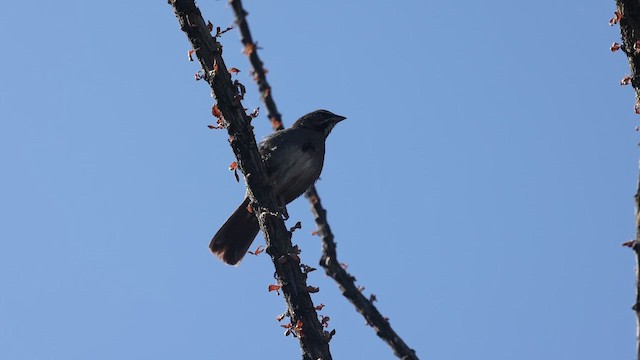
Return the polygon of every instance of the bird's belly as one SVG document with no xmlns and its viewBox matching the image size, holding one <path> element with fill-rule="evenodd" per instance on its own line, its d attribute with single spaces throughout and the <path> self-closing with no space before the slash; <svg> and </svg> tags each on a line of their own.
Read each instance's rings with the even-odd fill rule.
<svg viewBox="0 0 640 360">
<path fill-rule="evenodd" d="M 318 178 L 321 172 L 323 165 L 323 156 L 318 157 L 313 151 L 299 151 L 293 156 L 286 156 L 287 162 L 278 164 L 278 169 L 273 173 L 272 180 L 273 180 L 276 194 L 287 203 L 292 201 L 304 193 Z"/>
</svg>

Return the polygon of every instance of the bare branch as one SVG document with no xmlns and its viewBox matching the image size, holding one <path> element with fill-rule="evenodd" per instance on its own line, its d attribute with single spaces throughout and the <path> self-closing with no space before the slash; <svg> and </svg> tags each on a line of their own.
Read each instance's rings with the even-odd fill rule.
<svg viewBox="0 0 640 360">
<path fill-rule="evenodd" d="M 363 315 L 368 325 L 373 327 L 376 331 L 376 334 L 391 347 L 398 358 L 405 359 L 418 359 L 414 350 L 409 347 L 392 328 L 387 318 L 381 315 L 381 314 L 373 303 L 375 296 L 367 299 L 355 284 L 356 279 L 346 271 L 337 258 L 336 245 L 334 241 L 334 236 L 327 221 L 326 211 L 322 206 L 320 199 L 314 189 L 310 189 L 305 195 L 309 200 L 311 204 L 311 209 L 318 227 L 318 231 L 323 241 L 323 254 L 320 261 L 320 265 L 325 269 L 326 274 L 334 279 L 337 283 L 343 295 L 356 307 L 357 311 Z"/>
<path fill-rule="evenodd" d="M 241 0 L 230 0 L 230 4 L 233 9 L 235 16 L 235 22 L 240 32 L 242 42 L 245 50 L 244 52 L 248 57 L 252 67 L 254 79 L 257 82 L 258 88 L 261 94 L 261 98 L 264 103 L 267 110 L 267 114 L 272 124 L 274 130 L 281 130 L 285 128 L 282 122 L 281 115 L 278 111 L 273 97 L 271 88 L 266 78 L 266 72 L 262 62 L 258 54 L 258 48 L 252 37 L 246 17 L 248 14 L 242 6 Z"/>
<path fill-rule="evenodd" d="M 629 77 L 625 77 L 621 83 L 622 85 L 630 83 L 633 86 L 635 95 L 635 112 L 640 115 L 640 3 L 636 0 L 616 0 L 617 7 L 609 24 L 612 26 L 619 23 L 622 40 L 622 44 L 614 43 L 610 48 L 613 53 L 620 49 L 627 55 L 631 73 Z M 640 360 L 640 244 L 640 178 L 639 178 L 637 191 L 635 195 L 636 221 L 636 236 L 635 240 L 624 244 L 634 250 L 636 257 L 636 298 L 635 303 L 632 308 L 636 314 L 636 339 L 637 359 Z"/>
<path fill-rule="evenodd" d="M 223 125 L 228 129 L 229 141 L 245 180 L 255 213 L 268 243 L 267 253 L 271 256 L 288 309 L 292 324 L 295 328 L 299 339 L 305 360 L 332 359 L 322 327 L 307 289 L 306 276 L 302 273 L 299 262 L 295 260 L 293 248 L 290 239 L 290 234 L 285 227 L 284 222 L 278 211 L 281 205 L 276 201 L 266 175 L 263 163 L 259 154 L 249 117 L 242 106 L 237 84 L 233 83 L 222 57 L 222 46 L 212 35 L 199 10 L 193 0 L 170 0 L 171 5 L 182 29 L 186 34 L 204 70 L 204 79 L 208 82 L 217 101 L 217 106 L 222 116 Z"/>
</svg>

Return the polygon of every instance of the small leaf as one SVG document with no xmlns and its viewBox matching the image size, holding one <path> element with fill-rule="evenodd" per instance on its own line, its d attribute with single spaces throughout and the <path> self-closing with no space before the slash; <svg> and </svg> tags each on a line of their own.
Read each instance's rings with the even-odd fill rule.
<svg viewBox="0 0 640 360">
<path fill-rule="evenodd" d="M 297 334 L 300 338 L 304 337 L 303 328 L 303 322 L 300 320 L 299 319 L 296 323 L 295 327 L 293 329 L 296 335 Z"/>
<path fill-rule="evenodd" d="M 622 19 L 622 15 L 619 11 L 615 11 L 614 14 L 614 16 L 611 20 L 610 18 L 609 24 L 610 26 L 614 26 L 616 24 Z"/>
<path fill-rule="evenodd" d="M 188 57 L 189 61 L 193 62 L 194 61 L 192 56 L 195 51 L 196 50 L 191 49 L 193 50 L 189 50 L 188 53 Z"/>
<path fill-rule="evenodd" d="M 268 286 L 268 290 L 269 292 L 274 291 L 276 291 L 277 294 L 280 295 L 279 291 L 281 287 L 281 285 L 275 285 L 273 284 Z"/>
<path fill-rule="evenodd" d="M 210 33 L 211 31 L 212 33 L 213 28 L 213 24 L 209 21 L 208 20 L 206 25 Z"/>
<path fill-rule="evenodd" d="M 240 70 L 234 67 L 233 67 L 229 69 L 228 68 L 228 72 L 234 74 L 236 74 L 240 72 Z"/>
<path fill-rule="evenodd" d="M 238 165 L 236 161 L 233 161 L 229 166 L 229 170 L 234 172 L 234 176 L 235 176 L 237 182 L 239 182 L 239 176 L 237 171 L 238 167 Z"/>
<path fill-rule="evenodd" d="M 217 105 L 218 104 L 214 104 L 211 111 L 213 116 L 217 118 L 221 118 L 222 115 Z"/>
<path fill-rule="evenodd" d="M 321 303 L 320 305 L 319 303 L 319 305 L 314 308 L 319 311 L 323 309 L 325 305 Z"/>
<path fill-rule="evenodd" d="M 621 48 L 621 45 L 619 43 L 615 42 L 611 45 L 610 50 L 613 52 L 615 52 Z"/>
<path fill-rule="evenodd" d="M 264 252 L 264 247 L 263 245 L 259 245 L 254 251 L 255 252 L 248 251 L 248 253 L 249 253 L 256 256 Z"/>
<path fill-rule="evenodd" d="M 316 293 L 320 291 L 319 287 L 307 286 L 305 290 L 309 293 Z"/>
<path fill-rule="evenodd" d="M 631 77 L 628 75 L 626 76 L 622 79 L 620 81 L 620 85 L 629 85 L 631 82 Z"/>
</svg>

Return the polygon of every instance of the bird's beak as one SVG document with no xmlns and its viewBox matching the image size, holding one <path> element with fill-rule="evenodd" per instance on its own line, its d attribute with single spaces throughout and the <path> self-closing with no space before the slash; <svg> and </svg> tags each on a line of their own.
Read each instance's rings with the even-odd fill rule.
<svg viewBox="0 0 640 360">
<path fill-rule="evenodd" d="M 333 120 L 333 122 L 337 123 L 342 121 L 346 119 L 346 117 L 338 115 L 336 115 Z"/>
</svg>

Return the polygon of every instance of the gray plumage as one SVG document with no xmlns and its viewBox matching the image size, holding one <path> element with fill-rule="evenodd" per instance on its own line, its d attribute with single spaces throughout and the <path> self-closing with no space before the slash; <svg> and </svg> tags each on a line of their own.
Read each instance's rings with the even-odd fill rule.
<svg viewBox="0 0 640 360">
<path fill-rule="evenodd" d="M 282 204 L 289 203 L 304 193 L 319 177 L 323 167 L 325 150 L 325 140 L 335 125 L 346 118 L 324 110 L 317 110 L 301 117 L 290 128 L 275 132 L 266 138 L 258 145 L 258 149 L 263 159 L 267 174 L 272 182 L 274 193 Z M 248 210 L 250 200 L 246 195 L 244 200 L 213 237 L 210 243 L 210 250 L 227 264 L 235 265 L 242 260 L 260 230 L 258 222 L 254 214 Z"/>
</svg>

